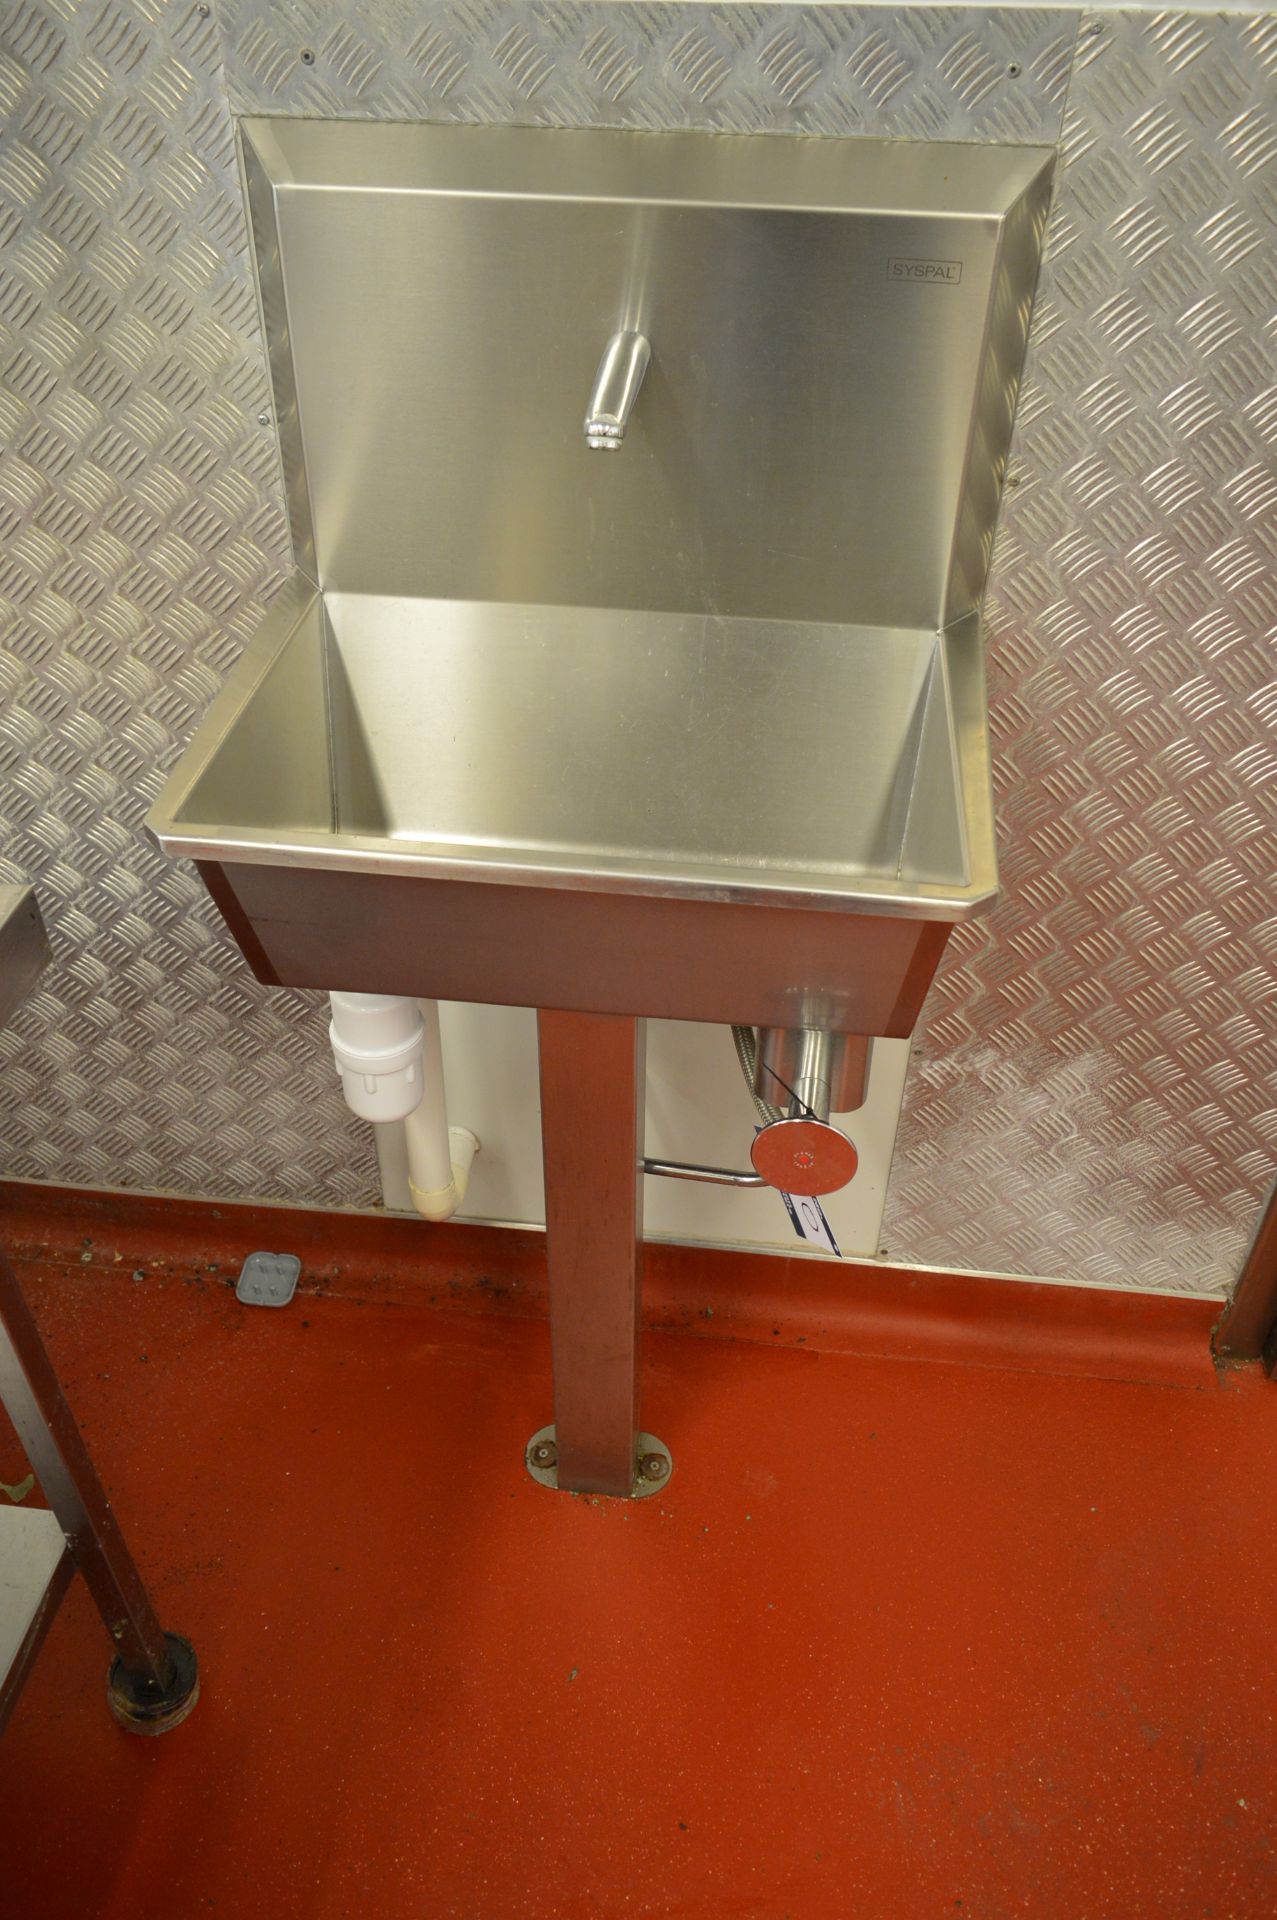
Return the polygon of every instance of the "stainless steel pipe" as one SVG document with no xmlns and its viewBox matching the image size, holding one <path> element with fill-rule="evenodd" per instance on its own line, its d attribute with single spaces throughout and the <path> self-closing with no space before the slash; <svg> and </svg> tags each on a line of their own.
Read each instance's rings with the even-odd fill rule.
<svg viewBox="0 0 1277 1920">
<path fill-rule="evenodd" d="M 770 1106 L 785 1108 L 793 1118 L 811 1116 L 826 1122 L 830 1112 L 851 1112 L 863 1105 L 866 1096 L 872 1041 L 865 1036 L 841 1034 L 818 1028 L 761 1028 L 755 1052 L 754 1090 Z"/>
</svg>

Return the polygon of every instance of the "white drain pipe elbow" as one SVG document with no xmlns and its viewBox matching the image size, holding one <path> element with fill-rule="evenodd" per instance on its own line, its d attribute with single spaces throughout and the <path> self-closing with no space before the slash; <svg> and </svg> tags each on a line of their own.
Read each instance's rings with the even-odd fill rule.
<svg viewBox="0 0 1277 1920">
<path fill-rule="evenodd" d="M 463 1201 L 478 1141 L 467 1128 L 449 1128 L 437 1002 L 398 996 L 332 992 L 330 1038 L 346 1101 L 354 1113 L 378 1126 L 378 1152 L 383 1170 L 407 1157 L 407 1195 L 419 1215 L 434 1222 L 449 1219 Z M 392 1132 L 402 1128 L 405 1155 L 400 1156 Z"/>
<path fill-rule="evenodd" d="M 402 1121 L 421 1104 L 423 1096 L 423 1041 L 421 1013 L 414 998 L 333 991 L 330 995 L 331 1018 L 329 1035 L 346 1102 L 357 1116 L 374 1123 Z"/>
</svg>

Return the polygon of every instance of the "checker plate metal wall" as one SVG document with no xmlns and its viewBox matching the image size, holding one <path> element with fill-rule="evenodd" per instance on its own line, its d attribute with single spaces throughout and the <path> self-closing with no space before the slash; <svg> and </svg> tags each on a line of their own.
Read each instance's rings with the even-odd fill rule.
<svg viewBox="0 0 1277 1920">
<path fill-rule="evenodd" d="M 884 1237 L 893 1256 L 1072 1274 L 1120 1285 L 1220 1286 L 1235 1277 L 1277 1149 L 1277 459 L 1277 18 L 1099 13 L 1084 17 L 1067 107 L 1063 167 L 1036 319 L 989 599 L 990 695 L 1003 899 L 990 920 L 958 931 L 929 1005 L 894 1166 Z"/>
<path fill-rule="evenodd" d="M 1235 1273 L 1274 1143 L 1273 894 L 1272 662 L 1276 401 L 1271 352 L 1277 27 L 1272 18 L 1012 10 L 740 7 L 225 0 L 208 12 L 179 0 L 16 0 L 0 44 L 0 367 L 0 618 L 0 873 L 36 877 L 52 925 L 57 965 L 0 1045 L 0 1165 L 17 1176 L 335 1204 L 371 1203 L 376 1177 L 367 1138 L 337 1096 L 315 997 L 267 991 L 251 981 L 193 875 L 160 859 L 140 836 L 140 817 L 284 572 L 286 537 L 230 137 L 232 110 L 1054 141 L 1068 102 L 1061 185 L 991 591 L 991 678 L 1005 898 L 993 920 L 959 932 L 928 1009 L 911 1076 L 885 1235 L 892 1257 L 1147 1286 L 1222 1288 Z"/>
</svg>

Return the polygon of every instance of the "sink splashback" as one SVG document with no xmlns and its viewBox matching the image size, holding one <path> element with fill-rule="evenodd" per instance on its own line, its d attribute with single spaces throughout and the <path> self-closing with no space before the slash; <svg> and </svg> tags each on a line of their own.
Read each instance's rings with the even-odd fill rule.
<svg viewBox="0 0 1277 1920">
<path fill-rule="evenodd" d="M 1053 154 L 1048 148 L 731 135 L 253 119 L 242 124 L 243 161 L 298 561 L 328 593 L 602 608 L 935 630 L 977 607 L 983 589 L 1045 221 Z M 585 447 L 582 419 L 601 350 L 620 329 L 641 330 L 653 353 L 623 446 L 600 459 Z"/>
</svg>

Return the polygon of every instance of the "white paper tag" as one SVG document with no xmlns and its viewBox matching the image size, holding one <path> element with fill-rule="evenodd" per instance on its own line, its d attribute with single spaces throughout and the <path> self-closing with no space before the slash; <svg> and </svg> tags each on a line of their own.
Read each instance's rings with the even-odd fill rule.
<svg viewBox="0 0 1277 1920">
<path fill-rule="evenodd" d="M 813 1196 L 794 1196 L 782 1191 L 781 1196 L 788 1211 L 798 1236 L 802 1240 L 840 1257 L 841 1253 L 818 1199 Z"/>
</svg>

